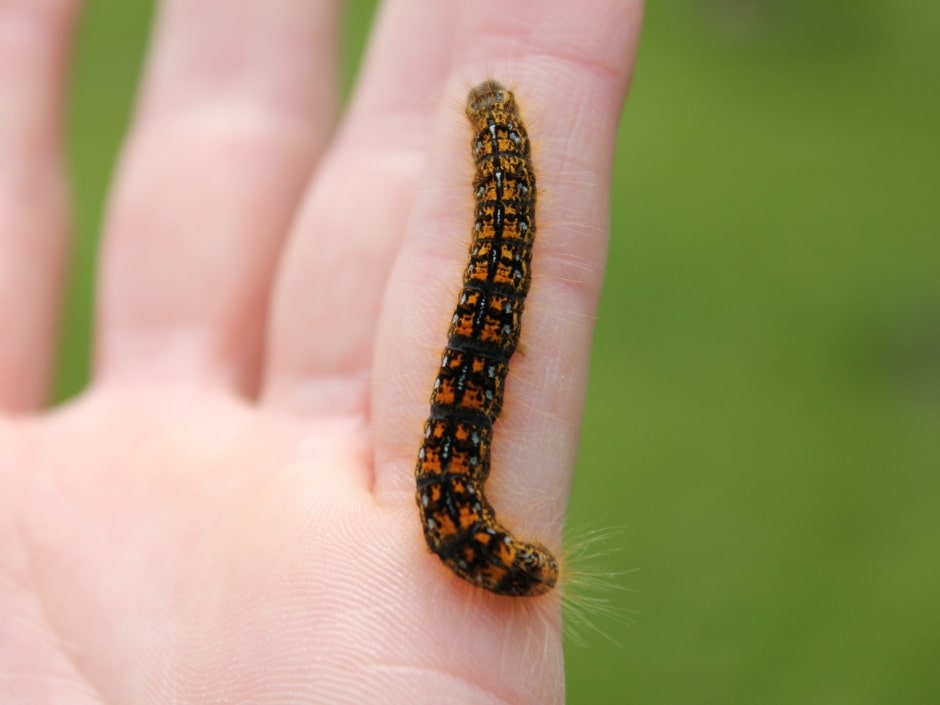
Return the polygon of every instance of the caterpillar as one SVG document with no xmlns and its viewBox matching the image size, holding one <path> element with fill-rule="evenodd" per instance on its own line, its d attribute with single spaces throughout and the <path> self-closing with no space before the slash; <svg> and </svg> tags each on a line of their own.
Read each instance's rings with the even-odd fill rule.
<svg viewBox="0 0 940 705">
<path fill-rule="evenodd" d="M 521 541 L 497 521 L 495 511 L 484 495 L 484 484 L 489 474 L 493 426 L 501 411 L 509 361 L 519 341 L 524 302 L 531 283 L 532 248 L 535 237 L 536 183 L 528 139 L 513 93 L 490 79 L 469 91 L 465 113 L 473 128 L 472 151 L 475 167 L 473 190 L 476 205 L 470 256 L 430 401 L 430 409 L 416 467 L 416 499 L 427 545 L 456 575 L 493 593 L 510 596 L 534 596 L 550 592 L 558 579 L 558 563 L 550 551 L 540 544 Z"/>
</svg>

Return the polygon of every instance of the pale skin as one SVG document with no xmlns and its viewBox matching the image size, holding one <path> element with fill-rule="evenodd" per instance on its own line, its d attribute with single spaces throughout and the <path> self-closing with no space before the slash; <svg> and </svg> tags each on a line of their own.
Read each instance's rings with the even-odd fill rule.
<svg viewBox="0 0 940 705">
<path fill-rule="evenodd" d="M 381 9 L 349 108 L 337 124 L 336 31 L 339 10 L 333 3 L 290 0 L 167 0 L 160 5 L 134 117 L 109 197 L 96 284 L 94 368 L 88 389 L 61 408 L 46 408 L 69 224 L 60 133 L 69 42 L 79 9 L 77 0 L 1 0 L 0 5 L 0 590 L 0 703 L 292 703 L 561 703 L 564 698 L 560 589 L 537 599 L 495 597 L 457 579 L 425 548 L 415 503 L 413 471 L 430 392 L 465 264 L 472 220 L 470 135 L 462 104 L 471 85 L 492 77 L 514 89 L 533 142 L 539 189 L 538 236 L 520 349 L 511 362 L 503 417 L 497 422 L 489 497 L 507 526 L 560 552 L 568 489 L 575 462 L 594 320 L 607 246 L 610 171 L 617 121 L 632 69 L 642 10 L 638 1 L 544 2 L 389 0 Z"/>
</svg>

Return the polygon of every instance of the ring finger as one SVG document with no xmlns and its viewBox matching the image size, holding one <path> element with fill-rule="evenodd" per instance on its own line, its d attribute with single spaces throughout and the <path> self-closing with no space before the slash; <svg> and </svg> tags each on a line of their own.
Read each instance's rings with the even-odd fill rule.
<svg viewBox="0 0 940 705">
<path fill-rule="evenodd" d="M 268 292 L 283 236 L 288 229 L 296 203 L 330 131 L 335 110 L 335 3 L 288 0 L 166 0 L 161 6 L 135 119 L 123 152 L 107 219 L 101 269 L 96 360 L 97 379 L 137 377 L 159 382 L 182 378 L 251 392 L 257 379 Z"/>
</svg>

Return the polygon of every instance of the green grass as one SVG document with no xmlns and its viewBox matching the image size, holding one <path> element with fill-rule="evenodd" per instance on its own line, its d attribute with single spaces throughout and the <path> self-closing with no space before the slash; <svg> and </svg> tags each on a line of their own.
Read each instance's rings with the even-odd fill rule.
<svg viewBox="0 0 940 705">
<path fill-rule="evenodd" d="M 936 96 L 923 93 L 924 76 L 909 70 L 924 58 L 895 26 L 897 44 L 866 53 L 846 37 L 841 52 L 777 36 L 770 42 L 725 37 L 668 9 L 652 9 L 618 151 L 610 267 L 599 322 L 594 374 L 571 522 L 627 525 L 618 559 L 621 568 L 641 568 L 627 579 L 636 592 L 618 595 L 617 604 L 637 612 L 632 628 L 611 628 L 623 650 L 598 645 L 589 656 L 571 659 L 571 703 L 843 703 L 928 702 L 940 689 L 931 654 L 940 653 L 940 524 L 936 510 L 940 481 L 940 226 Z"/>
<path fill-rule="evenodd" d="M 650 4 L 638 68 L 618 147 L 609 274 L 600 313 L 592 383 L 571 515 L 572 532 L 623 526 L 595 567 L 625 572 L 609 597 L 631 623 L 596 619 L 618 647 L 600 636 L 568 650 L 570 703 L 719 704 L 927 703 L 940 693 L 936 654 L 940 654 L 940 294 L 940 89 L 940 52 L 936 40 L 940 11 L 929 3 L 807 2 L 694 3 L 665 0 Z M 92 261 L 101 205 L 145 44 L 148 4 L 99 0 L 89 5 L 73 71 L 70 130 L 79 234 L 60 365 L 59 397 L 75 394 L 86 378 Z M 347 64 L 353 65 L 367 27 L 369 6 L 358 2 L 349 20 Z"/>
</svg>

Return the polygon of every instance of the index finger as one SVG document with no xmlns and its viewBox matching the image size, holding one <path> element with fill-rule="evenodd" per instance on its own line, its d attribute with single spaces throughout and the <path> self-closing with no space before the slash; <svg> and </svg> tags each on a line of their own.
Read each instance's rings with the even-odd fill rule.
<svg viewBox="0 0 940 705">
<path fill-rule="evenodd" d="M 436 147 L 423 183 L 435 185 L 420 192 L 384 302 L 374 366 L 375 491 L 379 497 L 409 499 L 415 491 L 412 473 L 432 385 L 441 366 L 441 356 L 461 288 L 473 223 L 471 129 L 457 108 L 472 85 L 492 77 L 512 88 L 532 145 L 532 162 L 538 185 L 537 231 L 531 251 L 531 278 L 521 335 L 522 354 L 513 355 L 503 393 L 503 413 L 494 425 L 489 496 L 506 523 L 523 534 L 545 538 L 550 545 L 558 546 L 576 453 L 588 373 L 590 348 L 607 249 L 610 172 L 620 110 L 632 70 L 642 13 L 641 1 L 597 2 L 588 14 L 563 1 L 517 6 L 492 0 L 464 4 L 456 35 L 455 58 L 432 140 Z"/>
</svg>

